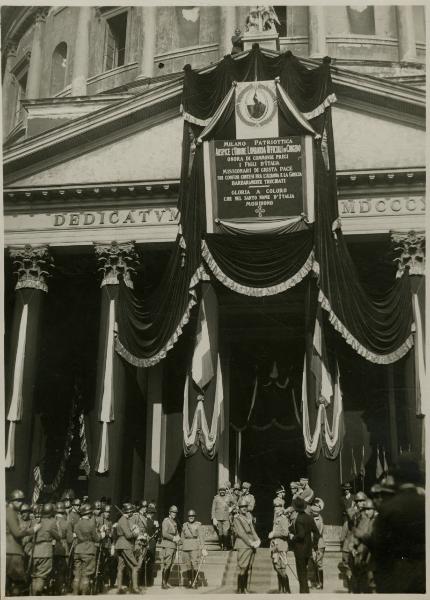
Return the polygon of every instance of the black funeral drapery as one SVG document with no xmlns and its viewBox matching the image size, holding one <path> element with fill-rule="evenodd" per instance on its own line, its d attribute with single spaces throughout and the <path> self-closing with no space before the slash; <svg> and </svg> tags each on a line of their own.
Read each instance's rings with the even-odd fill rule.
<svg viewBox="0 0 430 600">
<path fill-rule="evenodd" d="M 185 70 L 182 104 L 185 116 L 193 122 L 204 125 L 212 117 L 229 90 L 234 81 L 272 80 L 279 77 L 281 85 L 286 91 L 301 112 L 305 113 L 308 119 L 314 118 L 323 112 L 324 108 L 333 96 L 333 87 L 330 75 L 330 67 L 328 61 L 313 69 L 306 68 L 291 52 L 275 55 L 262 51 L 256 47 L 251 50 L 248 54 L 240 55 L 235 58 L 227 56 L 215 67 L 205 72 L 194 72 L 188 64 Z"/>
<path fill-rule="evenodd" d="M 405 354 L 413 344 L 411 331 L 412 313 L 409 277 L 401 277 L 384 295 L 376 295 L 362 286 L 340 229 L 336 229 L 336 221 L 338 217 L 335 162 L 331 125 L 331 116 L 328 110 L 327 125 L 330 170 L 326 170 L 320 148 L 316 148 L 315 191 L 315 255 L 319 268 L 319 300 L 325 310 L 329 312 L 330 322 L 335 328 L 357 352 L 372 362 L 383 364 L 393 362 Z"/>
<path fill-rule="evenodd" d="M 180 229 L 170 261 L 158 289 L 148 298 L 140 298 L 122 283 L 119 289 L 117 351 L 133 365 L 149 366 L 158 362 L 175 343 L 189 319 L 191 310 L 196 301 L 196 287 L 202 278 L 207 278 L 202 262 L 202 254 L 213 273 L 227 285 L 244 294 L 261 296 L 284 291 L 301 280 L 311 268 L 313 246 L 319 278 L 319 301 L 329 315 L 330 323 L 358 353 L 375 363 L 390 363 L 404 355 L 413 344 L 411 333 L 412 313 L 408 277 L 402 277 L 386 294 L 376 297 L 361 285 L 340 229 L 335 227 L 338 216 L 335 160 L 330 105 L 335 99 L 330 74 L 329 59 L 314 69 L 307 69 L 291 53 L 277 54 L 253 48 L 250 52 L 226 58 L 213 68 L 199 72 L 186 67 L 184 77 L 183 106 L 185 119 L 182 154 L 181 184 L 178 205 L 180 212 Z M 314 141 L 315 157 L 315 228 L 301 231 L 252 235 L 241 233 L 208 237 L 202 242 L 205 231 L 205 193 L 202 144 L 198 143 L 193 157 L 190 139 L 198 137 L 230 90 L 234 81 L 272 80 L 278 77 L 282 87 L 322 139 L 323 143 Z M 234 112 L 234 94 L 230 100 L 205 139 L 231 139 L 235 137 Z M 291 113 L 278 93 L 280 133 L 284 135 L 296 126 Z M 296 134 L 303 134 L 299 127 Z"/>
<path fill-rule="evenodd" d="M 194 289 L 202 276 L 200 246 L 205 217 L 203 164 L 202 147 L 197 147 L 189 181 L 187 176 L 190 147 L 189 125 L 185 123 L 183 141 L 183 168 L 179 204 L 182 234 L 178 235 L 172 255 L 159 287 L 149 298 L 141 298 L 122 282 L 119 287 L 118 310 L 118 331 L 116 341 L 116 349 L 127 361 L 136 366 L 150 366 L 157 363 L 173 345 L 182 331 L 183 326 L 188 322 L 191 308 L 196 304 L 196 293 Z"/>
<path fill-rule="evenodd" d="M 215 234 L 206 235 L 205 240 L 210 255 L 204 252 L 204 257 L 209 266 L 213 271 L 214 262 L 226 277 L 240 285 L 259 288 L 266 288 L 279 285 L 288 280 L 298 273 L 310 256 L 313 248 L 313 233 L 310 226 L 303 230 L 281 235 L 260 233 L 235 235 Z"/>
</svg>

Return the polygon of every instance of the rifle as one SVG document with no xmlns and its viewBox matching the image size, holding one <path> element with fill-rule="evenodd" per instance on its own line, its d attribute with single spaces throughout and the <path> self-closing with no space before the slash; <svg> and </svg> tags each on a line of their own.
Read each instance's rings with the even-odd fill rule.
<svg viewBox="0 0 430 600">
<path fill-rule="evenodd" d="M 99 544 L 97 551 L 96 567 L 92 586 L 91 595 L 96 595 L 98 592 L 98 583 L 100 572 L 100 566 L 101 548 Z"/>
<path fill-rule="evenodd" d="M 34 561 L 34 552 L 37 533 L 38 532 L 34 531 L 32 537 L 32 547 L 29 561 L 27 569 L 27 574 L 31 575 L 33 563 Z M 35 517 L 35 521 L 36 523 L 40 523 L 41 519 L 39 515 L 38 517 Z"/>
<path fill-rule="evenodd" d="M 193 582 L 191 586 L 193 589 L 196 585 L 196 584 L 200 571 L 205 559 L 205 556 L 202 554 L 198 568 Z"/>
<path fill-rule="evenodd" d="M 71 587 L 71 583 L 73 572 L 72 566 L 73 564 L 73 559 L 74 549 L 76 545 L 77 541 L 77 538 L 74 538 L 72 542 L 67 560 L 67 578 L 66 582 L 68 591 Z"/>
</svg>

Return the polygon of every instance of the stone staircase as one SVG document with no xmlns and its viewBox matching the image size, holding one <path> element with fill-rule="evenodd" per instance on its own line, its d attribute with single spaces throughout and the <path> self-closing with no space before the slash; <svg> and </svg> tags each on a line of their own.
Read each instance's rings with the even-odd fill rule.
<svg viewBox="0 0 430 600">
<path fill-rule="evenodd" d="M 266 548 L 259 548 L 255 557 L 248 587 L 249 590 L 255 593 L 269 593 L 278 589 L 277 578 L 273 568 L 270 553 L 270 549 Z M 237 557 L 236 552 L 232 551 L 229 554 L 223 575 L 221 589 L 217 590 L 225 593 L 235 593 L 237 586 Z"/>
</svg>

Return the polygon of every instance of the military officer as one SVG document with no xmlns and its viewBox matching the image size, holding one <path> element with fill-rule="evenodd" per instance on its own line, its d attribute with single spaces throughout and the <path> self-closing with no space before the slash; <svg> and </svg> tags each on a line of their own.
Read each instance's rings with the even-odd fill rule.
<svg viewBox="0 0 430 600">
<path fill-rule="evenodd" d="M 295 557 L 297 576 L 299 583 L 300 593 L 309 593 L 307 569 L 309 560 L 312 555 L 312 549 L 316 550 L 319 536 L 319 532 L 313 518 L 305 512 L 306 508 L 306 502 L 301 497 L 296 497 L 293 501 L 293 507 L 298 514 L 292 527 L 293 532 L 292 545 Z"/>
<path fill-rule="evenodd" d="M 163 550 L 162 557 L 163 570 L 162 571 L 162 588 L 165 589 L 169 588 L 168 580 L 173 563 L 180 544 L 181 540 L 176 519 L 178 511 L 177 507 L 173 505 L 169 509 L 169 515 L 162 521 L 162 541 L 161 546 Z"/>
<path fill-rule="evenodd" d="M 255 556 L 256 551 L 261 542 L 254 528 L 252 516 L 249 512 L 249 504 L 246 498 L 241 498 L 239 502 L 239 512 L 234 518 L 235 542 L 235 548 L 237 552 L 238 579 L 237 584 L 237 593 L 247 593 L 247 588 L 249 575 Z"/>
<path fill-rule="evenodd" d="M 76 524 L 80 519 L 81 515 L 80 514 L 80 510 L 81 502 L 79 498 L 75 498 L 77 499 L 72 500 L 72 503 L 70 511 L 67 516 L 68 519 L 71 525 L 73 531 Z"/>
<path fill-rule="evenodd" d="M 201 558 L 207 556 L 208 553 L 205 547 L 204 532 L 201 522 L 196 520 L 196 513 L 192 508 L 188 512 L 188 520 L 183 524 L 181 535 L 182 545 L 182 549 L 186 571 L 185 580 L 186 578 L 186 587 L 197 586 L 197 581 L 194 583 L 198 571 Z"/>
<path fill-rule="evenodd" d="M 31 595 L 42 595 L 45 586 L 53 568 L 53 543 L 61 539 L 54 516 L 55 506 L 50 503 L 45 503 L 42 508 L 40 528 L 37 532 L 34 538 L 33 560 L 31 576 L 32 578 L 31 591 Z"/>
<path fill-rule="evenodd" d="M 211 513 L 212 522 L 218 533 L 220 545 L 222 550 L 226 550 L 229 546 L 230 516 L 233 506 L 233 501 L 230 497 L 226 495 L 226 488 L 220 485 L 218 493 L 213 499 Z"/>
<path fill-rule="evenodd" d="M 353 547 L 355 592 L 360 593 L 372 593 L 376 592 L 376 587 L 373 574 L 373 560 L 370 553 L 369 546 L 377 513 L 376 512 L 372 500 L 368 499 L 360 506 L 361 517 L 353 529 Z"/>
<path fill-rule="evenodd" d="M 276 514 L 276 509 L 279 508 L 285 509 L 285 489 L 282 485 L 276 490 L 276 494 L 274 500 L 273 498 L 274 514 L 274 519 L 277 515 Z"/>
<path fill-rule="evenodd" d="M 134 552 L 135 541 L 139 534 L 138 528 L 130 523 L 131 518 L 134 512 L 134 506 L 130 503 L 124 503 L 122 510 L 122 514 L 117 523 L 116 531 L 117 533 L 117 540 L 115 546 L 118 556 L 118 568 L 117 577 L 118 593 L 123 593 L 122 587 L 123 583 L 124 569 L 127 568 L 131 574 L 132 589 L 133 593 L 139 593 L 138 582 L 138 562 Z"/>
<path fill-rule="evenodd" d="M 298 496 L 300 487 L 298 483 L 294 481 L 289 484 L 291 496 L 291 502 Z"/>
<path fill-rule="evenodd" d="M 6 510 L 6 585 L 7 595 L 15 596 L 22 595 L 23 591 L 26 586 L 26 576 L 24 560 L 24 550 L 22 544 L 22 539 L 29 535 L 34 536 L 40 527 L 40 524 L 30 524 L 26 526 L 21 526 L 19 518 L 19 511 L 24 502 L 24 493 L 20 490 L 14 490 L 10 495 L 8 504 Z"/>
<path fill-rule="evenodd" d="M 275 506 L 275 514 L 273 528 L 269 534 L 271 555 L 273 566 L 277 574 L 279 592 L 291 593 L 287 571 L 287 553 L 289 548 L 288 543 L 290 522 L 282 506 Z"/>
<path fill-rule="evenodd" d="M 71 525 L 67 519 L 64 504 L 63 502 L 58 502 L 55 507 L 55 517 L 58 530 L 60 535 L 60 539 L 56 541 L 54 548 L 53 559 L 54 589 L 56 595 L 61 595 L 67 592 L 67 562 L 71 545 L 73 540 L 73 533 Z"/>
<path fill-rule="evenodd" d="M 102 503 L 102 521 L 99 532 L 101 536 L 104 532 L 104 536 L 101 540 L 100 545 L 101 558 L 100 559 L 100 571 L 102 575 L 102 582 L 105 587 L 111 587 L 115 586 L 116 572 L 117 574 L 115 551 L 113 536 L 114 531 L 113 524 L 111 517 L 111 506 L 105 503 Z"/>
<path fill-rule="evenodd" d="M 28 530 L 29 526 L 35 522 L 34 516 L 32 518 L 31 507 L 27 504 L 23 504 L 20 509 L 19 514 L 20 525 L 21 529 Z M 32 553 L 33 543 L 33 537 L 31 534 L 22 538 L 22 545 L 24 550 L 25 556 L 25 564 L 26 572 L 28 566 L 30 557 Z"/>
<path fill-rule="evenodd" d="M 320 498 L 315 498 L 310 507 L 311 513 L 320 535 L 317 547 L 313 552 L 312 559 L 315 575 L 315 584 L 316 589 L 323 589 L 324 577 L 323 566 L 323 562 L 325 550 L 324 529 L 324 524 L 321 512 L 324 507 L 324 501 Z"/>
<path fill-rule="evenodd" d="M 94 576 L 96 568 L 96 545 L 101 538 L 97 532 L 95 522 L 92 516 L 92 506 L 88 503 L 84 503 L 80 510 L 80 519 L 75 525 L 73 535 L 76 540 L 74 552 L 73 569 L 73 582 L 72 587 L 74 595 L 88 594 L 90 590 L 90 579 Z"/>
<path fill-rule="evenodd" d="M 248 512 L 251 513 L 254 511 L 255 507 L 255 498 L 250 492 L 251 484 L 248 482 L 243 482 L 242 485 L 242 492 L 241 499 L 246 501 L 248 505 Z"/>
<path fill-rule="evenodd" d="M 315 497 L 314 491 L 312 489 L 309 485 L 309 479 L 306 477 L 301 477 L 299 483 L 299 490 L 297 496 L 301 498 L 305 501 L 306 505 L 306 512 L 310 515 L 310 511 L 309 507 Z"/>
<path fill-rule="evenodd" d="M 134 513 L 130 519 L 130 524 L 138 529 L 138 535 L 135 542 L 135 553 L 138 563 L 139 577 L 143 569 L 143 573 L 142 577 L 145 585 L 146 585 L 146 569 L 147 565 L 146 562 L 148 551 L 148 539 L 149 537 L 147 531 L 148 527 L 147 508 L 148 504 L 146 500 L 141 500 L 139 509 Z"/>
<path fill-rule="evenodd" d="M 348 482 L 342 485 L 342 495 L 341 500 L 343 507 L 343 514 L 344 520 L 341 537 L 342 551 L 342 571 L 349 591 L 352 590 L 352 536 L 352 531 L 358 511 L 358 509 L 354 501 L 354 497 L 351 493 L 351 486 Z"/>
</svg>

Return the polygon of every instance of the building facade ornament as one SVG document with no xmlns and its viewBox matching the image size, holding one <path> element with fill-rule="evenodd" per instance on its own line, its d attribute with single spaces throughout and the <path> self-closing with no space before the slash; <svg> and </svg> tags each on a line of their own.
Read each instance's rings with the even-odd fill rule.
<svg viewBox="0 0 430 600">
<path fill-rule="evenodd" d="M 14 264 L 17 268 L 14 273 L 17 274 L 18 280 L 14 290 L 29 288 L 38 289 L 45 292 L 49 292 L 46 280 L 51 275 L 49 269 L 53 268 L 53 261 L 49 254 L 48 246 L 44 245 L 40 246 L 32 246 L 27 244 L 23 247 L 10 247 L 9 252 Z"/>
<path fill-rule="evenodd" d="M 100 288 L 106 285 L 119 285 L 119 276 L 121 276 L 126 286 L 133 289 L 132 275 L 136 270 L 133 266 L 137 264 L 137 253 L 135 247 L 134 242 L 129 242 L 119 243 L 115 241 L 106 244 L 96 243 L 94 246 L 95 252 L 100 265 L 99 270 L 103 272 L 103 277 Z"/>
<path fill-rule="evenodd" d="M 425 232 L 412 230 L 408 232 L 391 232 L 391 242 L 396 245 L 395 250 L 400 251 L 400 255 L 394 259 L 398 263 L 397 278 L 401 277 L 407 268 L 409 269 L 409 275 L 425 275 Z"/>
</svg>

